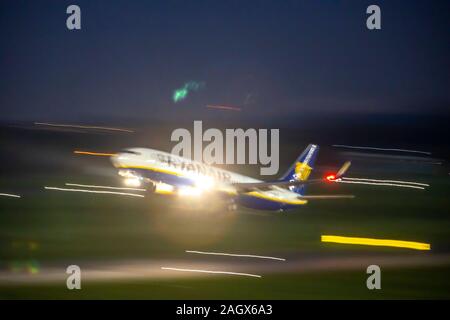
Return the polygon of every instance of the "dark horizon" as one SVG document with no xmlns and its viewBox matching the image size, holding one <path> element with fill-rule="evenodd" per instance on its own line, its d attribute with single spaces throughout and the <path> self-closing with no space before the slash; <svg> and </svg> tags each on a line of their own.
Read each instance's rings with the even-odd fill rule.
<svg viewBox="0 0 450 320">
<path fill-rule="evenodd" d="M 446 1 L 377 2 L 382 12 L 382 30 L 370 31 L 365 26 L 369 1 L 317 3 L 313 1 L 229 1 L 225 3 L 165 1 L 139 2 L 110 2 L 77 1 L 82 13 L 82 29 L 70 32 L 65 26 L 67 1 L 43 1 L 37 2 L 5 1 L 0 4 L 1 66 L 0 89 L 1 121 L 106 121 L 117 119 L 143 119 L 180 120 L 188 118 L 208 120 L 229 119 L 315 119 L 317 115 L 332 116 L 401 115 L 449 115 L 450 51 L 448 40 L 450 2 Z M 174 104 L 172 100 L 173 91 L 189 81 L 203 82 L 205 87 L 189 94 L 185 100 Z M 241 112 L 206 109 L 207 104 L 241 107 Z"/>
</svg>

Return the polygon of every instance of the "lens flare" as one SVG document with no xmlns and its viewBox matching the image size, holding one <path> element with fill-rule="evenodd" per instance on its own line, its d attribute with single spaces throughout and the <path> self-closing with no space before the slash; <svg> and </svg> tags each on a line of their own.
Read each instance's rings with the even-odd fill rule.
<svg viewBox="0 0 450 320">
<path fill-rule="evenodd" d="M 172 100 L 176 103 L 183 100 L 188 96 L 189 92 L 196 91 L 197 91 L 205 86 L 204 82 L 201 82 L 192 81 L 185 83 L 183 87 L 176 89 L 173 93 Z"/>
</svg>

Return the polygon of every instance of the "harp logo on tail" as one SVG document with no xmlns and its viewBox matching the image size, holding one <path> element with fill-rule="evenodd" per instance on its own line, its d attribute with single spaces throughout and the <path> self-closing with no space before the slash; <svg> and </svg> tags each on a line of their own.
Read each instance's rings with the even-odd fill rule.
<svg viewBox="0 0 450 320">
<path fill-rule="evenodd" d="M 302 181 L 307 180 L 312 170 L 312 169 L 309 165 L 310 160 L 317 148 L 317 146 L 315 145 L 311 145 L 311 147 L 305 158 L 303 162 L 297 162 L 295 166 L 295 179 L 298 180 Z"/>
<path fill-rule="evenodd" d="M 295 168 L 295 180 L 299 180 L 302 181 L 307 180 L 312 170 L 313 169 L 306 164 L 301 162 L 297 162 Z"/>
</svg>

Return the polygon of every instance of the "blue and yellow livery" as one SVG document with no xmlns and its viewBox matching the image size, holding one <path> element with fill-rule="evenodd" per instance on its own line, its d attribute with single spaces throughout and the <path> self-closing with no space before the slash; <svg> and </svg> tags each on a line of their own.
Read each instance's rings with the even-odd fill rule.
<svg viewBox="0 0 450 320">
<path fill-rule="evenodd" d="M 266 210 L 284 210 L 306 204 L 309 196 L 305 196 L 305 186 L 313 169 L 319 148 L 316 144 L 310 144 L 298 158 L 286 173 L 278 181 L 266 182 L 214 167 L 195 161 L 157 150 L 144 148 L 135 148 L 127 149 L 111 157 L 113 163 L 119 170 L 119 175 L 125 178 L 126 183 L 130 185 L 137 185 L 146 184 L 150 190 L 156 193 L 183 196 L 191 196 L 198 197 L 210 194 L 218 195 L 228 200 L 230 209 L 235 209 L 238 204 L 247 207 Z M 314 199 L 321 198 L 327 198 L 327 196 L 314 196 Z"/>
</svg>

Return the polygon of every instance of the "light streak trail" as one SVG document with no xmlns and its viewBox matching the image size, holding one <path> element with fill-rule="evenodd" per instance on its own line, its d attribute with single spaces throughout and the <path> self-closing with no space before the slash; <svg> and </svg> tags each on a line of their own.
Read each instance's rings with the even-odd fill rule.
<svg viewBox="0 0 450 320">
<path fill-rule="evenodd" d="M 213 109 L 227 110 L 236 111 L 241 111 L 241 108 L 237 107 L 228 106 L 216 105 L 208 105 L 205 107 Z"/>
<path fill-rule="evenodd" d="M 340 180 L 333 180 L 338 183 L 357 184 L 369 185 L 384 186 L 388 186 L 399 187 L 408 188 L 419 189 L 424 190 L 425 188 L 420 186 L 408 185 L 397 184 L 391 183 L 374 183 L 370 182 L 354 181 L 344 180 L 338 179 Z"/>
<path fill-rule="evenodd" d="M 72 153 L 77 154 L 85 155 L 102 156 L 113 156 L 117 154 L 113 153 L 104 153 L 94 152 L 82 151 L 76 150 Z"/>
<path fill-rule="evenodd" d="M 131 193 L 116 192 L 110 191 L 99 191 L 95 190 L 77 189 L 61 188 L 53 187 L 49 187 L 45 186 L 44 188 L 47 190 L 65 191 L 74 192 L 92 193 L 105 194 L 110 194 L 127 196 L 142 197 L 146 197 L 143 195 Z"/>
<path fill-rule="evenodd" d="M 383 180 L 375 179 L 361 178 L 347 177 L 343 177 L 340 179 L 349 180 L 362 181 L 373 182 L 392 183 L 399 183 L 415 185 L 427 187 L 431 186 L 429 184 L 414 182 L 408 181 L 390 180 Z"/>
<path fill-rule="evenodd" d="M 418 250 L 431 250 L 431 245 L 427 243 L 416 242 L 410 241 L 397 240 L 383 239 L 365 238 L 353 237 L 337 236 L 329 235 L 321 235 L 321 242 L 328 242 L 344 244 L 355 244 L 359 245 L 380 246 L 397 247 L 402 248 L 406 248 Z"/>
<path fill-rule="evenodd" d="M 233 272 L 225 271 L 214 271 L 210 270 L 190 269 L 176 268 L 168 267 L 161 267 L 162 270 L 168 270 L 186 272 L 192 272 L 203 273 L 218 274 L 222 274 L 235 275 L 244 276 L 261 278 L 262 276 L 260 275 L 244 273 Z"/>
<path fill-rule="evenodd" d="M 121 187 L 106 186 L 94 185 L 89 185 L 70 183 L 65 183 L 66 187 L 67 186 L 84 187 L 91 188 L 108 189 L 117 190 L 122 190 L 141 191 L 146 191 L 146 189 L 140 188 Z"/>
<path fill-rule="evenodd" d="M 184 252 L 191 253 L 201 254 L 208 255 L 218 255 L 225 256 L 244 257 L 252 258 L 267 259 L 283 261 L 286 261 L 286 259 L 282 258 L 267 256 L 252 255 L 244 254 L 232 254 L 228 253 L 210 252 L 205 252 L 199 251 L 187 250 Z"/>
<path fill-rule="evenodd" d="M 336 147 L 338 147 L 354 149 L 362 149 L 371 150 L 390 151 L 403 152 L 418 153 L 422 154 L 431 155 L 431 152 L 422 151 L 405 149 L 387 148 L 366 147 L 362 146 L 356 146 L 344 145 L 336 144 L 331 146 Z"/>
<path fill-rule="evenodd" d="M 80 125 L 64 124 L 47 123 L 41 122 L 36 122 L 33 124 L 38 125 L 48 126 L 57 127 L 78 128 L 83 129 L 94 129 L 112 131 L 117 131 L 133 133 L 134 132 L 133 130 L 118 128 L 109 127 L 95 126 Z"/>
<path fill-rule="evenodd" d="M 4 193 L 0 193 L 0 196 L 11 197 L 17 198 L 21 198 L 21 196 L 19 195 Z"/>
</svg>

